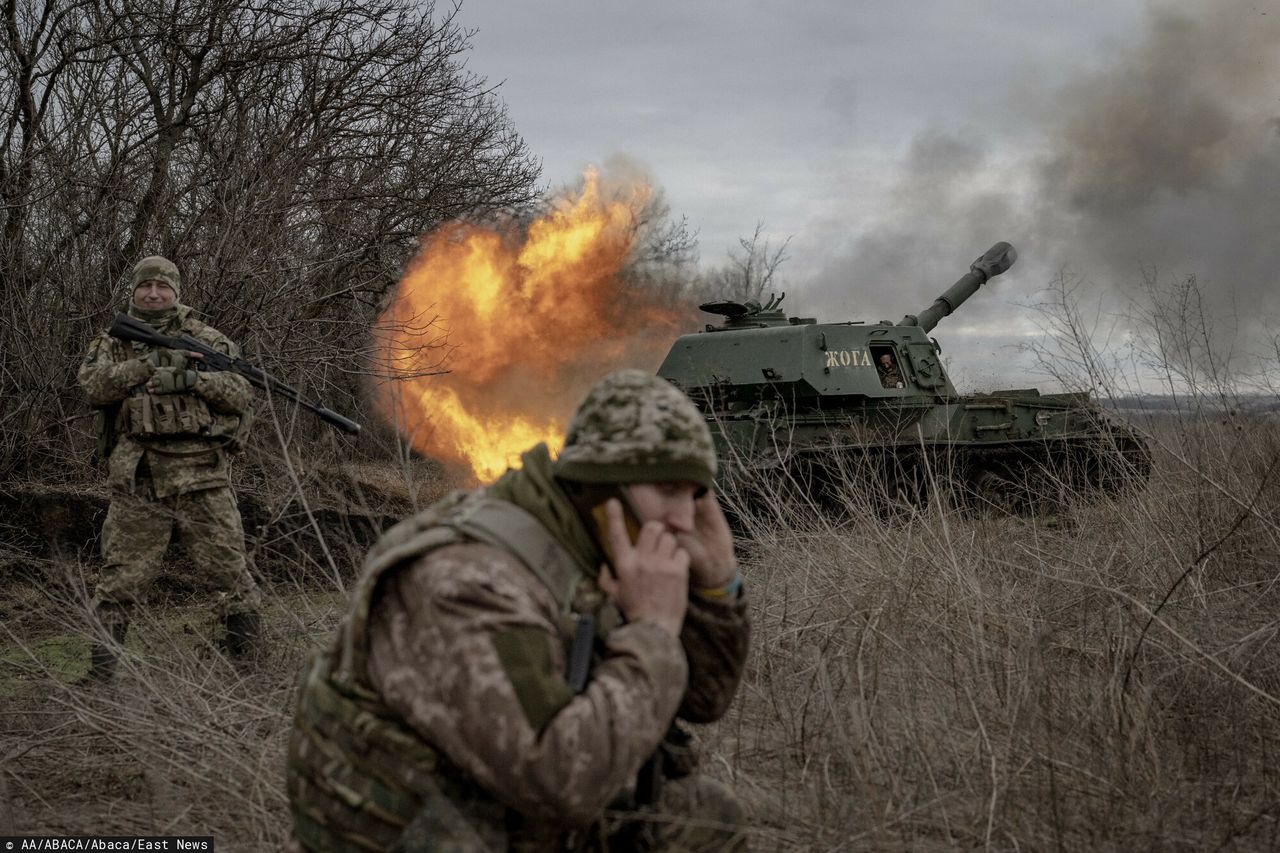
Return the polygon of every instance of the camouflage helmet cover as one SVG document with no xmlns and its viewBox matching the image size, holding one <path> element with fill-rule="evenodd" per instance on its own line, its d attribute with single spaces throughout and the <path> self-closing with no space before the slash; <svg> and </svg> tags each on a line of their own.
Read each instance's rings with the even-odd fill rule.
<svg viewBox="0 0 1280 853">
<path fill-rule="evenodd" d="M 176 296 L 180 296 L 181 276 L 177 267 L 172 261 L 158 255 L 144 258 L 135 265 L 132 276 L 132 288 L 136 289 L 138 285 L 145 281 L 154 280 L 164 281 L 172 288 Z"/>
<path fill-rule="evenodd" d="M 711 488 L 717 464 L 711 435 L 703 415 L 681 391 L 663 378 L 638 370 L 622 370 L 606 376 L 588 392 L 569 424 L 564 447 L 554 464 L 554 475 L 570 481 L 599 484 L 684 481 Z"/>
</svg>

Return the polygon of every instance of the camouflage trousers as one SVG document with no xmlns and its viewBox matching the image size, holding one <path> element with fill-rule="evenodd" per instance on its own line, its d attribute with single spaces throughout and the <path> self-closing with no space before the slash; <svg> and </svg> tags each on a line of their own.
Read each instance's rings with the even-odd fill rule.
<svg viewBox="0 0 1280 853">
<path fill-rule="evenodd" d="M 175 528 L 196 571 L 202 573 L 204 584 L 216 591 L 215 610 L 219 616 L 257 612 L 261 605 L 259 589 L 247 569 L 243 530 L 239 510 L 230 486 L 221 486 L 164 498 L 119 494 L 113 496 L 102 530 L 102 552 L 105 564 L 92 604 L 94 612 L 104 616 L 112 610 L 125 616 L 144 599 L 157 574 Z"/>
<path fill-rule="evenodd" d="M 715 780 L 694 774 L 682 778 L 663 780 L 657 803 L 638 812 L 611 814 L 606 821 L 607 842 L 604 849 L 612 853 L 635 850 L 653 853 L 745 853 L 748 849 L 745 810 L 727 786 Z"/>
</svg>

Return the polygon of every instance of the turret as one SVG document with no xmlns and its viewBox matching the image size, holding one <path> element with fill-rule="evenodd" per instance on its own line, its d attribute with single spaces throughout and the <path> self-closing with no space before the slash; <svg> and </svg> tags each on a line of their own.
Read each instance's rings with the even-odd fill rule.
<svg viewBox="0 0 1280 853">
<path fill-rule="evenodd" d="M 926 333 L 932 330 L 942 318 L 949 315 L 969 298 L 988 280 L 1003 273 L 1011 267 L 1017 258 L 1017 251 L 1007 242 L 998 242 L 971 265 L 970 272 L 958 280 L 929 307 L 918 315 L 905 315 L 899 326 L 918 326 Z"/>
<path fill-rule="evenodd" d="M 779 295 L 771 294 L 768 302 L 762 306 L 758 301 L 750 300 L 742 303 L 726 300 L 704 303 L 698 306 L 700 310 L 725 317 L 724 323 L 720 327 L 708 326 L 705 331 L 719 331 L 776 326 L 796 325 L 802 321 L 788 317 L 780 308 L 786 292 Z M 813 323 L 813 319 L 802 322 Z"/>
</svg>

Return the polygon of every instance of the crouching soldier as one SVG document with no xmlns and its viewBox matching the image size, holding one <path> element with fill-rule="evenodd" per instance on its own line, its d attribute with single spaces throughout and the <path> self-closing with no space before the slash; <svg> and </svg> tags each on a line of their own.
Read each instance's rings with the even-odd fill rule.
<svg viewBox="0 0 1280 853">
<path fill-rule="evenodd" d="M 390 530 L 370 554 L 332 646 L 314 655 L 303 674 L 288 762 L 288 789 L 294 820 L 294 848 L 321 853 L 344 851 L 620 850 L 737 851 L 746 849 L 743 810 L 726 787 L 696 773 L 687 735 L 676 720 L 705 724 L 725 714 L 741 678 L 748 647 L 747 611 L 731 535 L 711 487 L 717 462 L 706 422 L 689 400 L 667 381 L 639 371 L 621 371 L 597 383 L 574 414 L 562 453 L 553 462 L 544 444 L 525 452 L 521 465 L 485 489 L 454 495 Z"/>
<path fill-rule="evenodd" d="M 91 606 L 99 630 L 91 649 L 89 681 L 108 681 L 114 673 L 118 646 L 124 641 L 132 609 L 143 601 L 176 528 L 195 569 L 217 590 L 216 608 L 225 628 L 224 647 L 234 657 L 247 655 L 259 632 L 260 593 L 247 568 L 241 518 L 230 482 L 228 451 L 237 447 L 247 422 L 251 391 L 247 380 L 230 372 L 199 372 L 193 368 L 200 355 L 118 340 L 104 332 L 91 342 L 77 378 L 99 415 L 112 498 L 101 536 L 104 567 Z M 167 335 L 188 334 L 227 354 L 236 354 L 235 345 L 220 332 L 192 317 L 192 309 L 180 303 L 181 277 L 174 263 L 155 255 L 139 262 L 134 269 L 128 313 Z"/>
</svg>

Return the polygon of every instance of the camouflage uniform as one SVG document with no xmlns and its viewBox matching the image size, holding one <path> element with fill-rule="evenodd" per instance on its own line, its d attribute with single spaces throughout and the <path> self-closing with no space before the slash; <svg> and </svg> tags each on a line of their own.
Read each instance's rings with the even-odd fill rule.
<svg viewBox="0 0 1280 853">
<path fill-rule="evenodd" d="M 91 342 L 77 378 L 97 412 L 103 429 L 116 436 L 106 461 L 112 500 L 102 530 L 102 551 L 105 564 L 92 604 L 98 619 L 108 626 L 126 623 L 131 609 L 143 601 L 176 527 L 191 559 L 217 591 L 216 611 L 225 619 L 256 614 L 261 602 L 258 589 L 247 568 L 241 517 L 231 488 L 227 445 L 238 439 L 250 405 L 250 388 L 246 379 L 232 373 L 194 371 L 183 353 L 119 340 L 104 332 Z M 187 334 L 225 353 L 237 355 L 236 346 L 220 332 L 194 318 L 189 307 L 179 304 L 161 313 L 139 310 L 130 300 L 129 312 L 166 335 Z M 135 268 L 134 285 L 153 278 L 168 282 L 177 295 L 180 282 L 176 268 L 163 258 L 146 258 Z M 157 383 L 154 393 L 146 389 L 148 379 Z"/>
<path fill-rule="evenodd" d="M 596 585 L 602 550 L 566 491 L 584 483 L 687 481 L 710 486 L 716 461 L 705 423 L 687 399 L 665 381 L 628 370 L 599 383 L 574 416 L 564 450 L 555 464 L 542 444 L 523 454 L 523 466 L 484 490 L 456 494 L 390 530 L 368 558 L 333 647 L 314 656 L 303 678 L 289 760 L 289 792 L 295 819 L 295 848 L 313 851 L 402 850 L 744 850 L 744 812 L 725 786 L 693 773 L 686 741 L 672 719 L 701 723 L 717 720 L 729 707 L 745 664 L 749 630 L 745 599 L 739 592 L 719 598 L 692 592 L 679 640 L 651 621 L 626 623 Z M 585 625 L 594 663 L 579 693 L 571 687 L 575 640 Z"/>
<path fill-rule="evenodd" d="M 900 388 L 904 387 L 903 380 L 897 364 L 892 363 L 887 366 L 877 362 L 877 371 L 883 388 Z"/>
</svg>

